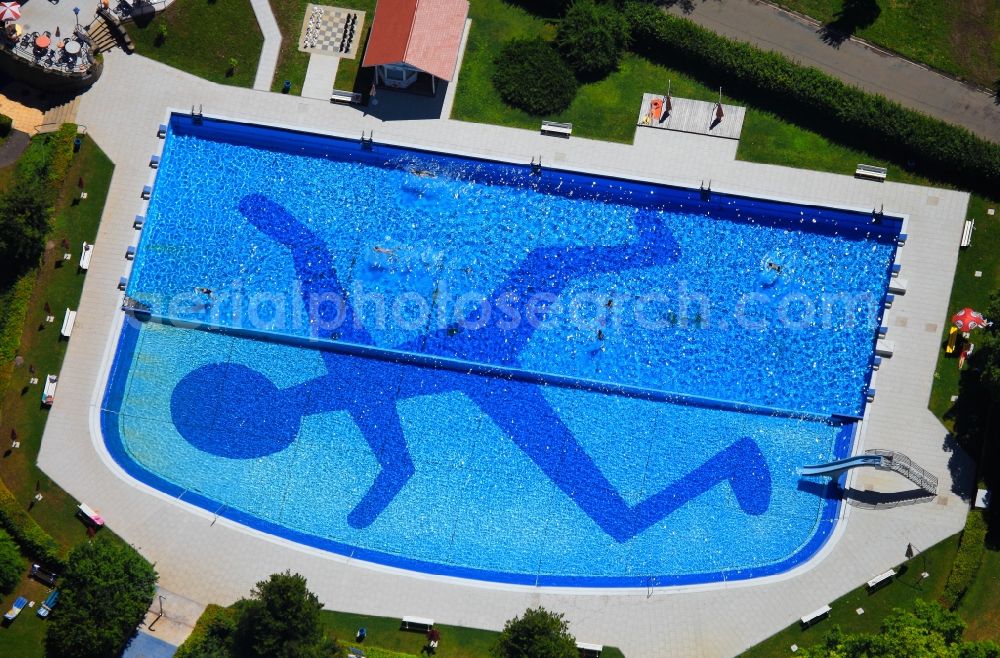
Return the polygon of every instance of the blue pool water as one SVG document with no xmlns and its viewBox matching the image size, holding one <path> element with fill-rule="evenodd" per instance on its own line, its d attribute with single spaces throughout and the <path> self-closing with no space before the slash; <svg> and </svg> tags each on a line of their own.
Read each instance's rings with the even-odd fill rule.
<svg viewBox="0 0 1000 658">
<path fill-rule="evenodd" d="M 212 121 L 199 126 L 174 116 L 127 294 L 147 306 L 154 322 L 125 324 L 104 404 L 103 427 L 111 453 L 133 475 L 183 499 L 274 534 L 364 559 L 427 571 L 522 583 L 594 585 L 645 585 L 746 578 L 787 569 L 815 552 L 830 532 L 838 502 L 822 485 L 799 480 L 795 467 L 847 455 L 869 376 L 873 339 L 900 223 L 896 219 L 587 177 L 384 147 L 367 152 L 351 142 Z"/>
</svg>

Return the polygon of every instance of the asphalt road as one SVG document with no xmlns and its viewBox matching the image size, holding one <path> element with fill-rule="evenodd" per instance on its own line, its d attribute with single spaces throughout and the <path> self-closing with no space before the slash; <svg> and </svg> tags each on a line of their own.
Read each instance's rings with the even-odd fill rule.
<svg viewBox="0 0 1000 658">
<path fill-rule="evenodd" d="M 913 63 L 850 39 L 836 46 L 824 42 L 819 26 L 766 4 L 752 0 L 711 0 L 700 2 L 695 0 L 691 3 L 678 2 L 669 9 L 671 13 L 689 18 L 703 27 L 730 38 L 752 43 L 762 48 L 779 52 L 802 64 L 816 67 L 849 83 L 894 100 L 906 106 L 945 121 L 963 126 L 985 139 L 1000 143 L 1000 107 L 991 95 Z"/>
</svg>

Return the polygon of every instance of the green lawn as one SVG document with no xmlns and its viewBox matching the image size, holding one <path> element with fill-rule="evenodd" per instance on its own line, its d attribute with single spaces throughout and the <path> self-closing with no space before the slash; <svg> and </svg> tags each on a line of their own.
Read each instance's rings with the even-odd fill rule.
<svg viewBox="0 0 1000 658">
<path fill-rule="evenodd" d="M 400 619 L 395 617 L 378 617 L 324 610 L 321 614 L 320 623 L 328 636 L 347 646 L 362 646 L 371 652 L 372 647 L 414 656 L 421 655 L 421 650 L 426 644 L 426 636 L 421 633 L 400 630 Z M 435 655 L 445 658 L 487 658 L 499 634 L 492 631 L 438 624 L 434 626 L 441 633 L 440 645 Z M 619 649 L 608 646 L 602 654 L 603 658 L 625 658 Z M 356 632 L 361 627 L 365 627 L 367 635 L 363 643 L 355 642 Z M 205 616 L 198 622 L 202 625 Z"/>
<path fill-rule="evenodd" d="M 114 166 L 96 144 L 85 137 L 68 173 L 54 215 L 54 227 L 49 239 L 52 247 L 46 251 L 45 261 L 36 273 L 35 291 L 24 328 L 20 353 L 25 359 L 25 366 L 15 370 L 0 407 L 0 437 L 7 442 L 12 428 L 17 430 L 20 448 L 6 451 L 0 462 L 0 475 L 6 485 L 27 508 L 38 487 L 44 499 L 31 508 L 31 515 L 66 551 L 87 538 L 85 527 L 75 517 L 76 502 L 43 474 L 36 463 L 47 412 L 39 405 L 40 387 L 28 385 L 28 364 L 33 364 L 39 378 L 60 371 L 67 343 L 58 338 L 65 307 L 77 309 L 85 277 L 76 268 L 83 240 L 94 242 Z M 13 594 L 0 602 L 5 612 L 16 597 L 22 595 L 36 602 L 35 608 L 26 608 L 12 624 L 0 630 L 0 655 L 24 657 L 41 656 L 45 622 L 34 613 L 47 595 L 47 589 L 40 583 L 27 579 L 27 573 Z M 60 243 L 64 237 L 70 242 L 73 262 L 56 267 L 63 252 Z M 48 301 L 56 322 L 46 324 L 44 306 Z M 88 198 L 80 202 L 78 182 L 82 177 Z M 0 172 L 0 179 L 10 181 L 9 177 Z"/>
<path fill-rule="evenodd" d="M 856 35 L 918 61 L 926 63 L 941 70 L 985 86 L 992 86 L 1000 77 L 1000 2 L 950 2 L 943 0 L 877 0 L 878 13 L 873 23 L 855 30 Z M 845 0 L 773 0 L 778 4 L 815 18 L 825 23 L 835 20 Z"/>
<path fill-rule="evenodd" d="M 142 29 L 134 23 L 128 23 L 126 28 L 135 43 L 137 53 L 205 79 L 224 84 L 252 88 L 263 43 L 263 37 L 250 4 L 247 0 L 177 0 Z M 160 38 L 160 25 L 166 25 L 167 33 L 165 40 Z M 231 59 L 238 60 L 235 69 L 231 69 Z"/>
<path fill-rule="evenodd" d="M 966 640 L 988 640 L 1000 641 L 1000 568 L 1000 551 L 988 549 L 975 579 L 963 598 L 958 611 L 968 624 L 965 635 Z"/>
<path fill-rule="evenodd" d="M 309 0 L 294 0 L 290 2 L 271 2 L 271 7 L 283 37 L 274 79 L 272 83 L 272 91 L 281 91 L 285 80 L 291 81 L 290 93 L 298 95 L 301 90 L 308 66 L 310 55 L 298 50 L 301 32 L 306 10 Z M 342 58 L 339 63 L 336 79 L 334 85 L 337 89 L 358 91 L 367 94 L 371 84 L 371 72 L 358 78 L 359 69 L 370 30 L 376 4 L 376 0 L 348 0 L 335 3 L 337 7 L 366 11 L 365 21 L 361 31 L 355 34 L 355 39 L 359 42 L 355 59 Z"/>
<path fill-rule="evenodd" d="M 894 607 L 909 607 L 916 598 L 935 600 L 942 592 L 958 547 L 958 536 L 956 535 L 932 547 L 905 563 L 906 571 L 889 584 L 870 595 L 863 586 L 830 603 L 832 610 L 829 617 L 804 630 L 797 622 L 747 651 L 743 656 L 747 658 L 784 657 L 791 655 L 790 647 L 793 643 L 802 646 L 811 646 L 819 643 L 824 635 L 835 625 L 839 625 L 847 633 L 873 633 L 879 630 L 882 620 Z M 931 575 L 921 582 L 920 574 L 925 571 Z M 856 613 L 857 607 L 865 610 L 861 616 Z M 906 546 L 900 546 L 901 558 Z"/>
<path fill-rule="evenodd" d="M 23 596 L 36 603 L 33 608 L 25 607 L 14 621 L 0 629 L 0 655 L 21 658 L 43 657 L 43 641 L 46 621 L 36 615 L 38 607 L 48 595 L 49 589 L 40 582 L 27 578 L 28 572 L 26 569 L 24 578 L 11 595 L 0 598 L 0 605 L 4 614 L 18 596 Z"/>
<path fill-rule="evenodd" d="M 28 506 L 38 489 L 44 499 L 32 507 L 32 515 L 66 550 L 86 537 L 84 526 L 74 519 L 75 502 L 47 477 L 35 464 L 48 411 L 40 405 L 41 385 L 29 385 L 28 365 L 34 365 L 36 375 L 42 382 L 47 373 L 59 373 L 68 342 L 60 339 L 59 332 L 66 308 L 77 309 L 85 275 L 76 268 L 83 241 L 94 242 L 113 169 L 112 163 L 90 139 L 85 138 L 66 177 L 66 183 L 54 216 L 54 224 L 44 262 L 38 270 L 34 293 L 22 335 L 21 353 L 27 365 L 14 371 L 0 408 L 0 438 L 8 440 L 12 429 L 16 430 L 21 446 L 0 459 L 0 476 L 16 498 Z M 61 266 L 62 248 L 60 244 L 63 238 L 69 241 L 74 260 Z M 80 202 L 77 182 L 82 178 L 89 198 Z M 46 324 L 44 306 L 47 302 L 56 321 Z"/>
</svg>

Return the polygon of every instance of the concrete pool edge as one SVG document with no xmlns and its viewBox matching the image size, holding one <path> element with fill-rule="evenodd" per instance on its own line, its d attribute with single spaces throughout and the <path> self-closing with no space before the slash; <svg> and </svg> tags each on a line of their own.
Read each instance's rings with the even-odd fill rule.
<svg viewBox="0 0 1000 658">
<path fill-rule="evenodd" d="M 303 535 L 237 510 L 230 510 L 216 501 L 183 491 L 180 496 L 196 497 L 200 501 L 192 505 L 210 514 L 217 507 L 215 516 L 221 515 L 232 520 L 241 519 L 242 523 L 266 536 L 276 536 L 284 540 L 332 552 L 348 560 L 383 557 L 388 559 L 374 561 L 374 563 L 411 573 L 471 580 L 474 584 L 495 583 L 533 587 L 555 588 L 568 587 L 572 589 L 598 586 L 602 592 L 617 589 L 638 589 L 651 586 L 662 587 L 681 587 L 731 583 L 746 580 L 757 582 L 773 576 L 779 576 L 807 565 L 826 548 L 831 537 L 836 536 L 828 525 L 834 530 L 843 524 L 839 510 L 846 507 L 841 500 L 825 500 L 816 529 L 807 541 L 794 552 L 775 563 L 745 570 L 738 569 L 714 574 L 697 574 L 652 580 L 648 577 L 622 579 L 615 577 L 550 577 L 540 578 L 467 568 L 453 567 L 364 551 L 365 556 L 345 555 L 338 542 Z M 127 457 L 126 451 L 118 449 L 108 453 L 128 479 L 142 482 L 172 499 L 178 497 L 168 495 L 151 482 L 165 481 L 167 488 L 179 488 L 133 463 L 143 472 L 138 475 L 119 460 Z M 872 211 L 812 202 L 805 202 L 808 207 L 822 209 L 826 208 L 867 215 Z M 792 201 L 742 193 L 733 193 L 737 196 L 763 202 L 791 203 L 798 206 L 803 205 L 803 201 Z M 205 118 L 252 126 L 260 125 L 225 118 L 205 116 Z M 462 155 L 492 162 L 498 160 L 482 154 Z M 581 169 L 559 169 L 570 174 L 592 175 Z M 856 446 L 856 440 L 852 437 L 844 457 L 852 453 Z M 315 134 L 350 139 L 326 132 L 319 132 Z M 420 152 L 437 155 L 436 151 L 420 148 Z M 695 193 L 694 189 L 676 184 L 680 189 Z M 172 110 L 167 113 L 168 121 L 178 112 Z M 660 181 L 649 181 L 656 185 L 671 185 Z M 901 220 L 905 223 L 905 214 L 896 214 Z M 620 585 L 620 580 L 625 580 L 632 585 Z M 267 123 L 266 128 L 283 127 Z M 617 176 L 610 176 L 615 180 L 627 180 Z M 865 405 L 866 414 L 870 405 Z"/>
</svg>

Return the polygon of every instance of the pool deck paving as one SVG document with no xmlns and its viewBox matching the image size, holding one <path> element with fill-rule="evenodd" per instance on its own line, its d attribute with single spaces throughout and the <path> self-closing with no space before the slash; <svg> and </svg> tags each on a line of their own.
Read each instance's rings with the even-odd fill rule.
<svg viewBox="0 0 1000 658">
<path fill-rule="evenodd" d="M 878 183 L 841 175 L 735 161 L 737 141 L 664 130 L 638 130 L 635 145 L 543 136 L 533 131 L 436 119 L 407 119 L 404 111 L 385 113 L 396 120 L 384 121 L 362 109 L 311 99 L 215 85 L 142 57 L 107 52 L 103 79 L 80 100 L 79 119 L 116 165 L 81 303 L 39 456 L 39 465 L 74 497 L 100 510 L 110 527 L 155 564 L 162 586 L 197 602 L 230 604 L 270 574 L 288 569 L 304 574 L 326 608 L 386 616 L 418 615 L 449 624 L 494 629 L 532 605 L 564 612 L 579 641 L 620 646 L 629 658 L 668 656 L 729 656 L 739 652 L 902 561 L 908 544 L 924 549 L 962 529 L 972 489 L 970 461 L 946 442 L 947 431 L 926 408 L 969 196 L 965 193 L 893 183 Z M 843 521 L 818 556 L 788 573 L 763 579 L 690 587 L 619 590 L 546 589 L 475 582 L 417 574 L 363 563 L 253 531 L 134 482 L 107 456 L 99 431 L 99 407 L 123 316 L 118 280 L 126 271 L 125 249 L 139 239 L 131 218 L 145 210 L 139 192 L 151 179 L 149 156 L 163 147 L 155 132 L 170 108 L 184 109 L 201 105 L 206 115 L 354 136 L 373 129 L 375 140 L 526 163 L 540 155 L 546 165 L 696 187 L 711 180 L 713 189 L 794 200 L 908 214 L 908 240 L 898 259 L 910 286 L 885 318 L 897 350 L 876 374 L 877 400 L 867 408 L 865 428 L 856 451 L 874 447 L 902 451 L 940 478 L 939 494 L 931 503 L 872 510 L 842 506 Z M 853 487 L 906 491 L 910 483 L 894 475 L 869 471 L 853 476 Z M 386 94 L 381 109 L 396 98 Z"/>
</svg>

